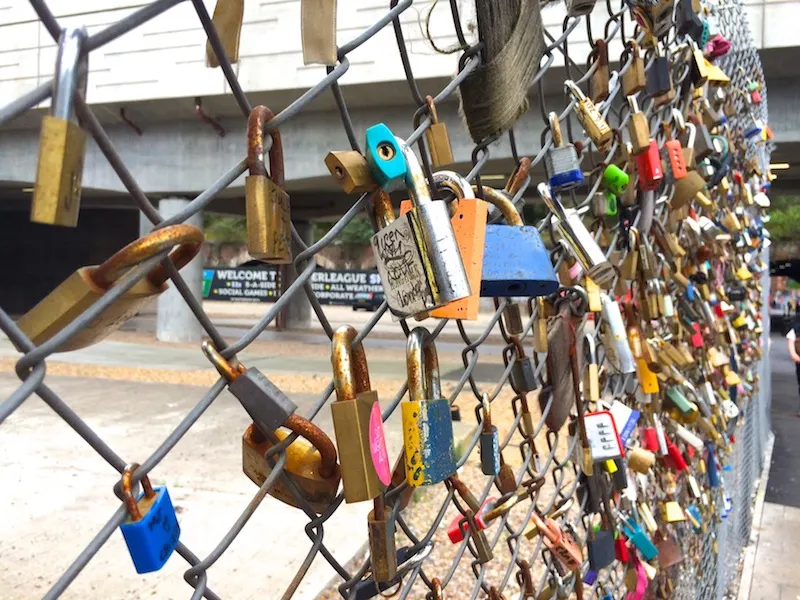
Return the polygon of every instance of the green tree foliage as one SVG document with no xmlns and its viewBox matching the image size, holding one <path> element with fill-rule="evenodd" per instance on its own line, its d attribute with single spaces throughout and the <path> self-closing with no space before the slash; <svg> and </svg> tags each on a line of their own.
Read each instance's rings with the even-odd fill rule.
<svg viewBox="0 0 800 600">
<path fill-rule="evenodd" d="M 245 242 L 246 238 L 246 222 L 244 216 L 234 215 L 227 215 L 208 213 L 204 213 L 204 229 L 206 240 L 210 242 L 223 243 Z"/>
<path fill-rule="evenodd" d="M 776 196 L 771 199 L 771 206 L 768 212 L 770 216 L 770 220 L 767 226 L 773 241 L 797 241 L 800 237 L 800 197 L 794 196 Z"/>
</svg>

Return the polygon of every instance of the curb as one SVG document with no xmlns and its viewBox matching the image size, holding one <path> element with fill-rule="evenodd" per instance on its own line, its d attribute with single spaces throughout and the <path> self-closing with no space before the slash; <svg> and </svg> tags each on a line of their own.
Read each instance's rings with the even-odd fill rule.
<svg viewBox="0 0 800 600">
<path fill-rule="evenodd" d="M 755 564 L 755 559 L 759 542 L 767 482 L 768 482 L 775 436 L 771 433 L 764 452 L 764 466 L 761 473 L 755 501 L 749 543 L 745 550 L 741 576 L 738 589 L 737 600 L 748 600 L 750 596 Z"/>
</svg>

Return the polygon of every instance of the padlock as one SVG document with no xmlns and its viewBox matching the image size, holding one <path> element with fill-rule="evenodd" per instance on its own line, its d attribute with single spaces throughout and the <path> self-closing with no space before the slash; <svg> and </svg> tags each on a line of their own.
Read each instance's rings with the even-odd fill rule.
<svg viewBox="0 0 800 600">
<path fill-rule="evenodd" d="M 573 209 L 567 209 L 552 195 L 549 187 L 544 183 L 540 183 L 537 187 L 538 193 L 552 213 L 551 217 L 555 222 L 557 229 L 586 273 L 595 283 L 604 288 L 610 284 L 616 275 L 615 269 L 607 259 L 604 253 L 587 229 L 578 213 Z"/>
<path fill-rule="evenodd" d="M 521 217 L 507 196 L 485 185 L 482 189 L 486 201 L 498 208 L 507 223 L 486 225 L 485 244 L 480 292 L 480 297 L 534 297 L 550 295 L 558 289 L 559 283 L 547 251 L 536 228 L 524 225 Z"/>
<path fill-rule="evenodd" d="M 495 486 L 502 495 L 514 493 L 518 487 L 515 473 L 513 468 L 505 461 L 501 450 L 500 455 L 500 469 L 495 479 Z"/>
<path fill-rule="evenodd" d="M 291 239 L 291 226 L 289 196 L 284 189 L 284 165 L 281 135 L 277 129 L 271 130 L 272 145 L 269 151 L 270 173 L 266 171 L 264 145 L 264 127 L 275 115 L 266 106 L 260 105 L 253 108 L 249 116 L 247 133 L 248 145 L 247 161 L 249 173 L 245 180 L 245 191 L 248 251 L 253 258 L 272 264 L 287 264 L 292 262 Z"/>
<path fill-rule="evenodd" d="M 545 300 L 543 297 L 536 297 L 536 321 L 534 335 L 534 351 L 538 353 L 546 353 L 548 349 L 547 315 Z"/>
<path fill-rule="evenodd" d="M 609 194 L 613 195 L 617 199 L 624 197 L 631 179 L 628 174 L 614 164 L 608 164 L 603 171 L 603 184 Z M 612 216 L 617 215 L 616 209 L 613 213 L 608 213 Z"/>
<path fill-rule="evenodd" d="M 622 55 L 619 62 L 624 65 L 629 55 L 631 63 L 622 75 L 622 86 L 623 94 L 627 96 L 635 95 L 646 88 L 647 83 L 644 60 L 641 56 L 639 46 L 636 40 L 632 39 L 627 41 Z"/>
<path fill-rule="evenodd" d="M 391 164 L 397 157 L 383 159 L 384 154 L 388 157 L 394 150 L 387 149 L 397 146 L 400 157 L 405 157 L 405 181 L 413 203 L 412 210 L 381 229 L 370 239 L 389 306 L 397 316 L 406 317 L 431 310 L 470 295 L 469 283 L 445 201 L 432 201 L 421 165 L 409 146 L 399 138 L 394 138 L 389 142 L 388 134 L 378 137 L 376 133 L 369 142 L 375 150 L 371 163 L 376 179 L 385 181 L 384 188 L 393 182 L 398 169 Z M 380 169 L 385 169 L 384 175 L 376 175 Z"/>
<path fill-rule="evenodd" d="M 556 521 L 550 518 L 543 520 L 535 511 L 531 517 L 531 521 L 535 526 L 543 537 L 544 544 L 567 570 L 572 571 L 579 569 L 583 561 L 583 557 L 581 549 L 577 545 L 570 534 L 562 530 Z"/>
<path fill-rule="evenodd" d="M 336 497 L 341 477 L 338 465 L 335 445 L 322 430 L 308 420 L 296 415 L 291 415 L 281 428 L 274 431 L 271 436 L 266 436 L 253 424 L 246 429 L 242 439 L 243 461 L 243 472 L 258 486 L 263 485 L 273 468 L 271 462 L 265 459 L 265 454 L 275 445 L 295 433 L 306 439 L 298 438 L 285 449 L 286 461 L 283 471 L 293 485 L 287 485 L 282 478 L 278 478 L 269 493 L 277 499 L 291 506 L 299 507 L 301 505 L 292 492 L 293 487 L 302 499 L 306 501 L 315 512 L 321 513 L 328 509 Z"/>
<path fill-rule="evenodd" d="M 425 133 L 429 152 L 431 157 L 432 164 L 434 168 L 439 168 L 450 165 L 454 162 L 451 145 L 447 129 L 445 124 L 439 121 L 438 116 L 438 112 L 431 96 L 426 96 L 426 102 L 429 114 L 431 120 L 431 124 Z"/>
<path fill-rule="evenodd" d="M 639 551 L 646 560 L 652 560 L 658 555 L 658 551 L 652 541 L 637 522 L 630 517 L 626 517 L 622 519 L 621 528 L 623 532 L 630 542 L 634 544 Z"/>
<path fill-rule="evenodd" d="M 585 371 L 583 381 L 583 393 L 585 401 L 596 402 L 600 401 L 599 372 L 594 335 L 587 333 L 584 337 L 583 349 L 584 353 L 584 367 Z"/>
<path fill-rule="evenodd" d="M 458 478 L 456 473 L 447 478 L 446 483 L 451 484 L 447 487 L 452 487 L 466 504 L 469 509 L 473 511 L 475 524 L 478 530 L 486 529 L 488 525 L 485 516 L 495 503 L 496 498 L 487 498 L 481 505 L 466 485 Z M 464 522 L 463 515 L 459 514 L 453 518 L 447 530 L 448 538 L 452 544 L 460 543 L 468 533 L 470 529 L 469 523 Z"/>
<path fill-rule="evenodd" d="M 665 175 L 665 180 L 667 184 L 672 184 L 686 177 L 687 173 L 687 166 L 684 160 L 683 149 L 679 141 L 675 139 L 671 139 L 671 129 L 667 123 L 663 124 L 667 138 L 661 150 L 661 156 L 666 166 Z"/>
<path fill-rule="evenodd" d="M 715 151 L 709 128 L 706 124 L 701 121 L 695 114 L 689 115 L 689 121 L 696 126 L 696 138 L 694 144 L 695 154 L 694 159 L 697 164 L 714 153 Z"/>
<path fill-rule="evenodd" d="M 594 57 L 596 67 L 590 78 L 589 84 L 590 96 L 591 100 L 595 103 L 601 102 L 607 99 L 609 95 L 609 84 L 610 76 L 608 51 L 605 40 L 601 39 L 595 41 L 594 47 L 590 56 L 590 61 Z"/>
<path fill-rule="evenodd" d="M 552 140 L 552 146 L 544 156 L 544 166 L 551 188 L 557 192 L 567 191 L 583 185 L 585 181 L 580 165 L 580 161 L 575 146 L 570 143 L 564 143 L 558 117 L 555 112 L 550 112 L 548 116 Z"/>
<path fill-rule="evenodd" d="M 370 600 L 396 586 L 401 581 L 398 574 L 391 581 L 385 582 L 377 582 L 371 574 L 356 583 L 353 589 L 354 594 L 351 593 L 351 597 L 355 600 Z M 422 563 L 430 554 L 433 546 L 430 544 L 424 546 L 415 553 L 411 552 L 412 546 L 403 547 L 397 550 L 396 555 L 396 561 L 399 573 L 403 573 Z"/>
<path fill-rule="evenodd" d="M 586 530 L 588 531 L 587 544 L 587 551 L 590 569 L 598 571 L 611 565 L 615 561 L 614 531 L 610 529 L 596 528 L 591 526 Z"/>
<path fill-rule="evenodd" d="M 519 559 L 517 562 L 519 569 L 516 573 L 515 577 L 522 593 L 521 600 L 537 600 L 536 591 L 536 586 L 534 583 L 530 565 L 525 559 Z"/>
<path fill-rule="evenodd" d="M 484 258 L 486 227 L 488 204 L 483 200 L 476 198 L 472 188 L 467 180 L 453 171 L 439 171 L 434 174 L 434 182 L 437 187 L 443 187 L 455 193 L 457 206 L 451 222 L 457 241 L 462 261 L 467 274 L 471 294 L 467 297 L 449 303 L 428 313 L 435 318 L 474 320 L 478 317 L 480 301 L 479 291 Z M 401 204 L 401 216 L 411 211 L 413 205 L 410 200 L 403 200 Z"/>
<path fill-rule="evenodd" d="M 628 465 L 631 470 L 642 474 L 647 475 L 655 462 L 655 454 L 649 450 L 642 448 L 632 448 L 627 454 Z"/>
<path fill-rule="evenodd" d="M 373 510 L 368 513 L 368 539 L 372 574 L 375 581 L 380 583 L 392 581 L 397 573 L 397 555 L 395 537 L 395 522 L 392 516 L 392 509 L 385 506 L 383 495 L 379 493 L 373 500 Z"/>
<path fill-rule="evenodd" d="M 639 254 L 639 233 L 637 227 L 630 227 L 628 231 L 628 241 L 627 243 L 628 251 L 625 256 L 620 267 L 620 277 L 626 280 L 631 281 L 635 280 L 638 276 Z"/>
<path fill-rule="evenodd" d="M 697 43 L 701 42 L 703 34 L 703 22 L 693 8 L 691 0 L 679 0 L 677 6 L 677 19 L 676 28 L 679 34 L 690 37 Z"/>
<path fill-rule="evenodd" d="M 632 154 L 637 157 L 648 150 L 651 144 L 651 139 L 649 127 L 645 114 L 640 111 L 636 98 L 628 95 L 627 100 L 630 111 L 630 115 L 628 123 L 628 128 L 632 149 Z"/>
<path fill-rule="evenodd" d="M 380 187 L 387 191 L 391 191 L 403 187 L 409 177 L 409 166 L 405 155 L 400 145 L 400 141 L 384 123 L 378 123 L 368 128 L 365 135 L 365 143 L 366 147 L 365 156 L 373 178 Z"/>
<path fill-rule="evenodd" d="M 332 361 L 334 381 L 337 399 L 331 404 L 331 408 L 346 502 L 351 503 L 373 499 L 381 493 L 381 484 L 388 485 L 391 479 L 380 407 L 377 392 L 370 389 L 369 372 L 365 353 L 362 342 L 353 343 L 358 331 L 348 325 L 343 325 L 337 329 L 332 338 Z"/>
<path fill-rule="evenodd" d="M 567 15 L 571 17 L 578 17 L 590 14 L 594 8 L 596 0 L 565 0 L 565 4 Z"/>
<path fill-rule="evenodd" d="M 77 227 L 81 196 L 81 186 L 86 140 L 86 135 L 78 123 L 74 109 L 74 96 L 80 93 L 85 99 L 87 86 L 88 70 L 87 29 L 69 27 L 62 30 L 59 38 L 50 114 L 42 118 L 36 181 L 32 198 L 30 218 L 32 222 L 70 227 Z"/>
<path fill-rule="evenodd" d="M 653 63 L 647 71 L 647 79 L 646 92 L 648 97 L 656 97 L 669 93 L 672 88 L 669 58 L 665 56 L 660 47 L 656 45 Z"/>
<path fill-rule="evenodd" d="M 335 151 L 329 152 L 324 161 L 331 174 L 346 194 L 361 194 L 373 191 L 378 185 L 364 156 L 359 151 Z"/>
<path fill-rule="evenodd" d="M 585 96 L 578 86 L 571 80 L 566 80 L 564 83 L 566 89 L 576 102 L 576 117 L 590 138 L 600 151 L 604 151 L 613 140 L 614 134 L 608 123 L 591 100 Z"/>
<path fill-rule="evenodd" d="M 417 327 L 409 335 L 407 345 L 407 366 L 409 399 L 401 404 L 403 430 L 406 459 L 406 474 L 409 485 L 414 487 L 439 483 L 456 471 L 456 461 L 449 401 L 442 396 L 436 348 L 425 328 Z M 429 346 L 423 348 L 427 341 Z"/>
<path fill-rule="evenodd" d="M 181 532 L 176 513 L 166 486 L 160 486 L 153 488 L 146 474 L 141 481 L 143 493 L 135 500 L 132 491 L 132 474 L 140 466 L 135 463 L 124 468 L 121 483 L 121 495 L 128 513 L 126 521 L 121 524 L 120 528 L 137 572 L 143 574 L 160 570 L 171 556 L 177 545 Z"/>
<path fill-rule="evenodd" d="M 690 78 L 695 88 L 701 87 L 705 85 L 708 79 L 710 63 L 706 59 L 702 51 L 694 41 L 690 41 L 691 57 L 689 62 L 690 66 Z"/>
<path fill-rule="evenodd" d="M 208 339 L 202 343 L 201 348 L 203 352 L 227 382 L 230 393 L 237 399 L 248 414 L 255 425 L 263 435 L 267 436 L 286 423 L 296 410 L 297 405 L 257 369 L 253 368 L 248 369 L 236 360 L 234 365 L 223 357 Z"/>
<path fill-rule="evenodd" d="M 603 321 L 602 330 L 605 340 L 604 346 L 611 360 L 611 364 L 621 373 L 626 374 L 636 372 L 636 366 L 632 352 L 627 339 L 626 330 L 618 303 L 606 294 L 600 294 L 603 307 L 602 313 Z"/>
<path fill-rule="evenodd" d="M 665 36 L 674 25 L 673 14 L 674 7 L 673 0 L 658 0 L 655 2 L 646 4 L 647 9 L 647 14 L 652 34 L 656 38 L 661 38 Z"/>
<path fill-rule="evenodd" d="M 658 146 L 656 140 L 651 139 L 648 147 L 644 153 L 636 156 L 636 168 L 639 176 L 638 179 L 639 189 L 646 192 L 653 191 L 658 188 L 664 178 Z"/>
<path fill-rule="evenodd" d="M 487 539 L 485 532 L 476 525 L 474 512 L 470 509 L 465 510 L 464 515 L 459 524 L 459 528 L 462 528 L 469 533 L 472 542 L 474 546 L 474 551 L 478 564 L 485 564 L 492 560 L 493 556 L 492 548 Z"/>
<path fill-rule="evenodd" d="M 18 320 L 17 325 L 34 344 L 41 345 L 67 327 L 113 287 L 122 276 L 133 267 L 168 251 L 174 246 L 178 246 L 168 257 L 176 269 L 180 269 L 193 259 L 202 247 L 203 239 L 202 231 L 195 227 L 187 225 L 172 225 L 154 231 L 124 247 L 99 266 L 84 267 L 77 270 Z M 83 348 L 100 341 L 118 329 L 129 319 L 133 317 L 151 300 L 167 290 L 168 271 L 161 264 L 153 268 L 146 277 L 138 282 L 120 298 L 105 309 L 56 350 L 62 352 Z"/>
<path fill-rule="evenodd" d="M 506 332 L 511 336 L 520 336 L 523 332 L 524 328 L 520 306 L 517 302 L 509 301 L 503 309 L 503 320 Z"/>
<path fill-rule="evenodd" d="M 675 500 L 665 502 L 662 506 L 661 511 L 662 520 L 667 523 L 671 523 L 682 522 L 686 520 L 686 517 L 682 508 Z"/>
<path fill-rule="evenodd" d="M 513 389 L 523 392 L 529 392 L 534 391 L 538 387 L 533 365 L 530 358 L 525 353 L 524 348 L 518 337 L 512 335 L 511 340 L 515 348 L 515 360 L 510 375 L 510 381 Z"/>
<path fill-rule="evenodd" d="M 675 182 L 675 190 L 670 205 L 671 208 L 678 209 L 689 204 L 693 199 L 697 199 L 703 206 L 710 202 L 703 193 L 706 187 L 706 181 L 695 169 L 688 170 L 685 177 Z M 702 195 L 702 199 L 698 198 Z"/>
<path fill-rule="evenodd" d="M 488 394 L 484 393 L 482 397 L 482 407 L 481 432 L 479 440 L 480 448 L 480 459 L 482 472 L 486 475 L 495 476 L 499 473 L 500 467 L 500 453 L 497 427 L 492 424 L 491 419 L 491 408 Z"/>
</svg>

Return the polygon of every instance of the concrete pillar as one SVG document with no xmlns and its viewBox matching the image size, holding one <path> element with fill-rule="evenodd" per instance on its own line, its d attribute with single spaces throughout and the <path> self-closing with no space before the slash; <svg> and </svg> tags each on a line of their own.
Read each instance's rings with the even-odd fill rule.
<svg viewBox="0 0 800 600">
<path fill-rule="evenodd" d="M 183 298 L 174 285 L 170 285 L 169 289 L 158 297 L 156 334 L 159 341 L 196 343 L 200 341 L 202 332 L 201 327 Z M 202 285 L 203 263 L 202 253 L 199 253 L 193 260 L 181 269 L 181 275 L 198 300 L 202 301 Z M 191 201 L 181 198 L 167 198 L 160 201 L 158 209 L 163 218 L 167 219 L 185 208 Z M 198 212 L 184 222 L 202 229 L 203 223 L 202 212 Z M 147 220 L 140 215 L 140 224 L 142 219 Z"/>
<path fill-rule="evenodd" d="M 295 295 L 285 311 L 285 329 L 307 329 L 310 327 L 312 310 L 311 305 L 303 290 Z M 295 229 L 308 246 L 313 243 L 313 231 L 312 224 L 308 222 L 294 221 Z M 281 270 L 288 275 L 281 287 L 285 290 L 297 278 L 297 272 L 292 264 Z M 293 256 L 296 256 L 301 250 L 293 241 Z"/>
</svg>

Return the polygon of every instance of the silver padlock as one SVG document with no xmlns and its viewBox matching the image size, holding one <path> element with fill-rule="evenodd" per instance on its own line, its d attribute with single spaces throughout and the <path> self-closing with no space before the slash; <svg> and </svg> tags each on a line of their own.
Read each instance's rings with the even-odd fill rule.
<svg viewBox="0 0 800 600">
<path fill-rule="evenodd" d="M 578 187 L 584 183 L 584 177 L 581 169 L 580 162 L 575 146 L 570 143 L 564 144 L 557 113 L 553 112 L 548 114 L 553 146 L 544 156 L 544 165 L 551 189 L 557 192 L 567 191 Z"/>
<path fill-rule="evenodd" d="M 470 295 L 470 287 L 450 218 L 447 204 L 442 201 L 433 201 L 419 160 L 403 139 L 395 138 L 408 165 L 405 183 L 409 191 L 413 205 L 412 210 L 398 218 L 374 235 L 371 241 L 380 275 L 386 289 L 387 302 L 395 314 L 401 317 L 407 317 L 433 309 Z"/>
<path fill-rule="evenodd" d="M 541 182 L 537 187 L 540 196 L 552 213 L 557 229 L 588 276 L 601 287 L 605 287 L 611 284 L 616 274 L 614 268 L 608 260 L 605 255 L 584 224 L 577 210 L 565 208 L 552 194 L 548 185 Z"/>
</svg>

